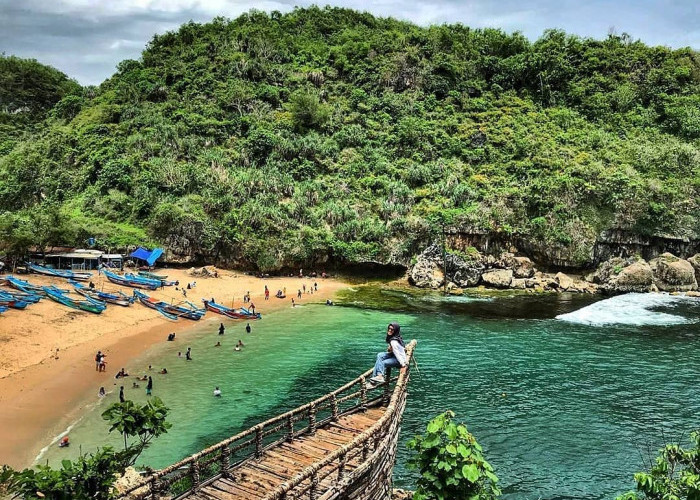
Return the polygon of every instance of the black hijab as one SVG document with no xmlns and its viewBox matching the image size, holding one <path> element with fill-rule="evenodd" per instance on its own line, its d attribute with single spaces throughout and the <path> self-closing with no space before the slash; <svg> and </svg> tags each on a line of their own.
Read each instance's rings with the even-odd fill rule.
<svg viewBox="0 0 700 500">
<path fill-rule="evenodd" d="M 393 331 L 392 335 L 387 334 L 385 341 L 388 345 L 392 340 L 397 340 L 401 345 L 405 347 L 405 343 L 400 333 L 400 328 L 399 323 L 393 322 L 388 325 L 393 327 Z"/>
</svg>

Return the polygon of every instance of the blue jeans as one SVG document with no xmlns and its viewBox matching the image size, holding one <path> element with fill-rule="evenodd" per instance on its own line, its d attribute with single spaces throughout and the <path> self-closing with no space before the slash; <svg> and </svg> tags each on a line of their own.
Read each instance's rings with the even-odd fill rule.
<svg viewBox="0 0 700 500">
<path fill-rule="evenodd" d="M 383 376 L 385 375 L 385 369 L 388 367 L 399 367 L 401 366 L 399 362 L 393 354 L 388 352 L 382 352 L 377 354 L 376 361 L 372 376 L 374 377 L 380 374 Z"/>
</svg>

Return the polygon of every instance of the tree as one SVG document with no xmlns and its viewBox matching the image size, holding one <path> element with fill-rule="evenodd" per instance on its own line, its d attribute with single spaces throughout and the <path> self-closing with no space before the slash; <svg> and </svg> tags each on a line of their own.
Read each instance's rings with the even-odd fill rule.
<svg viewBox="0 0 700 500">
<path fill-rule="evenodd" d="M 123 435 L 125 452 L 131 449 L 137 451 L 133 458 L 132 464 L 143 450 L 148 446 L 152 439 L 165 433 L 173 425 L 165 421 L 169 409 L 164 404 L 160 398 L 154 397 L 141 407 L 128 400 L 122 403 L 116 403 L 112 405 L 103 412 L 102 417 L 109 422 L 111 426 L 109 432 L 116 430 Z M 129 438 L 138 438 L 137 442 L 130 445 Z"/>
<path fill-rule="evenodd" d="M 691 433 L 691 447 L 686 449 L 677 444 L 668 444 L 661 450 L 653 465 L 648 472 L 639 472 L 634 475 L 637 486 L 637 492 L 631 491 L 618 497 L 617 500 L 700 500 L 700 430 Z"/>
<path fill-rule="evenodd" d="M 481 447 L 465 425 L 453 422 L 454 412 L 448 411 L 431 420 L 427 426 L 425 435 L 418 435 L 407 444 L 416 453 L 408 462 L 409 467 L 418 470 L 420 474 L 413 500 L 458 500 L 462 499 L 485 500 L 494 499 L 500 495 L 500 490 L 496 485 L 498 479 L 489 463 L 484 459 Z"/>
</svg>

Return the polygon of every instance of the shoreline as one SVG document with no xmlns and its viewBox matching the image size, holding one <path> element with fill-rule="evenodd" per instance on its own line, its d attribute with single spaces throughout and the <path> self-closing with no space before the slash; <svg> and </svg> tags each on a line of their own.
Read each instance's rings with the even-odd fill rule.
<svg viewBox="0 0 700 500">
<path fill-rule="evenodd" d="M 56 436 L 77 420 L 87 404 L 92 404 L 99 387 L 112 381 L 113 376 L 123 365 L 129 372 L 129 362 L 143 354 L 150 348 L 165 339 L 169 332 L 183 333 L 206 322 L 230 325 L 244 321 L 229 319 L 211 312 L 200 322 L 183 319 L 173 322 L 137 303 L 127 308 L 112 305 L 101 315 L 75 311 L 45 299 L 23 311 L 10 310 L 0 318 L 0 344 L 3 350 L 0 384 L 0 463 L 19 468 L 31 466 L 41 450 Z M 304 294 L 299 303 L 319 302 L 334 296 L 338 290 L 352 286 L 348 282 L 334 278 L 314 278 L 283 277 L 261 278 L 239 274 L 234 271 L 219 271 L 220 278 L 190 277 L 183 269 L 158 269 L 181 282 L 197 281 L 197 286 L 188 291 L 188 300 L 197 303 L 201 297 L 239 297 L 234 303 L 239 308 L 244 292 L 251 291 L 252 300 L 263 315 L 291 306 L 292 290 L 296 301 L 296 289 L 306 283 L 307 288 L 317 281 L 320 289 L 313 294 Z M 99 349 L 107 354 L 107 372 L 102 374 L 95 371 L 94 356 Z M 27 278 L 33 283 L 68 285 L 65 281 L 31 275 Z M 163 291 L 153 291 L 148 294 L 165 299 L 177 299 L 173 286 Z M 274 297 L 275 290 L 288 287 L 288 297 L 282 300 Z M 264 284 L 270 288 L 270 300 L 264 300 Z M 108 283 L 105 287 L 126 291 L 130 289 Z"/>
</svg>

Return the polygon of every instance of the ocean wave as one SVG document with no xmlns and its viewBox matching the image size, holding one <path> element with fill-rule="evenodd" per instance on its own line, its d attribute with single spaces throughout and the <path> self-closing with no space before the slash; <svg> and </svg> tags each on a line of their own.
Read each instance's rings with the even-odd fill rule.
<svg viewBox="0 0 700 500">
<path fill-rule="evenodd" d="M 697 300 L 689 297 L 655 293 L 630 293 L 599 301 L 570 313 L 558 315 L 556 319 L 569 322 L 594 326 L 615 325 L 630 325 L 634 326 L 653 325 L 661 326 L 694 323 L 697 319 L 661 311 L 657 309 L 672 309 L 682 303 L 697 302 Z"/>
</svg>

